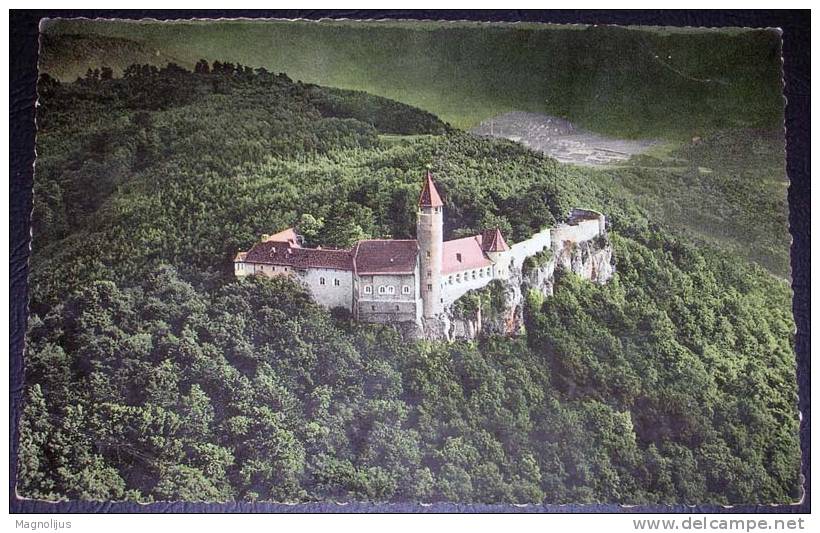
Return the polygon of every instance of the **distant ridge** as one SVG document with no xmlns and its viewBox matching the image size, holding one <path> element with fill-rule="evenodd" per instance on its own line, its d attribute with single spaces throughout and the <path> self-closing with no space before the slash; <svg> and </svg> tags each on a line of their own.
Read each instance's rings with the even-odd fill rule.
<svg viewBox="0 0 820 533">
<path fill-rule="evenodd" d="M 111 67 L 118 77 L 127 66 L 136 63 L 163 66 L 171 62 L 190 69 L 193 65 L 189 62 L 135 40 L 91 34 L 80 35 L 76 34 L 47 34 L 42 34 L 40 70 L 62 81 L 73 81 L 78 77 L 83 77 L 88 69 L 97 69 L 103 66 Z"/>
</svg>

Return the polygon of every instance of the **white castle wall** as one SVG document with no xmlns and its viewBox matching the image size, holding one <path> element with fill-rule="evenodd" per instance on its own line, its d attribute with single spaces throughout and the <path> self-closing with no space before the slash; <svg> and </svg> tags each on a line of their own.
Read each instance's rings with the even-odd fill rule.
<svg viewBox="0 0 820 533">
<path fill-rule="evenodd" d="M 287 266 L 241 262 L 234 262 L 235 272 L 238 277 L 243 277 L 249 275 L 264 275 L 268 277 L 289 276 L 298 281 L 307 288 L 316 302 L 329 308 L 342 307 L 348 310 L 352 310 L 353 292 L 353 275 L 352 271 L 322 268 L 296 269 Z"/>
<path fill-rule="evenodd" d="M 318 303 L 329 308 L 340 307 L 354 311 L 360 321 L 384 323 L 413 322 L 420 324 L 424 302 L 422 296 L 431 296 L 427 290 L 423 293 L 418 263 L 415 273 L 403 275 L 377 275 L 361 276 L 355 279 L 352 271 L 321 268 L 297 270 L 288 267 L 247 263 L 238 260 L 235 264 L 235 274 L 239 277 L 252 274 L 261 274 L 269 276 L 290 275 L 304 283 Z M 570 214 L 570 223 L 544 229 L 534 234 L 531 238 L 513 245 L 509 251 L 488 254 L 494 265 L 440 275 L 439 305 L 446 307 L 468 292 L 485 286 L 494 279 L 509 279 L 514 271 L 521 269 L 526 259 L 550 247 L 557 252 L 572 244 L 588 241 L 606 233 L 604 215 L 595 211 L 574 208 Z M 394 287 L 394 292 L 379 293 L 379 286 Z M 364 293 L 366 285 L 373 288 L 369 294 Z M 401 290 L 404 286 L 410 287 L 409 295 Z"/>
<path fill-rule="evenodd" d="M 542 251 L 546 248 L 549 249 L 552 245 L 551 236 L 552 230 L 548 228 L 540 231 L 532 236 L 531 238 L 513 245 L 508 253 L 511 262 L 514 268 L 521 268 L 525 259 L 534 255 Z"/>
<path fill-rule="evenodd" d="M 241 277 L 249 275 L 259 274 L 271 277 L 282 275 L 289 275 L 294 273 L 297 271 L 287 266 L 242 262 L 238 261 L 234 263 L 235 273 L 238 277 Z"/>
<path fill-rule="evenodd" d="M 566 225 L 560 225 L 552 231 L 552 246 L 558 249 L 566 245 L 567 242 L 573 244 L 593 239 L 599 234 L 599 225 L 597 220 L 590 220 L 586 221 L 582 221 L 575 225 L 570 226 Z"/>
<path fill-rule="evenodd" d="M 561 224 L 552 230 L 552 246 L 557 250 L 567 245 L 565 243 L 574 244 L 590 240 L 605 233 L 605 217 L 600 212 L 585 209 L 573 208 L 569 217 L 577 220 L 571 224 Z"/>
<path fill-rule="evenodd" d="M 383 274 L 381 275 L 367 275 L 359 276 L 355 288 L 358 319 L 363 321 L 383 323 L 400 322 L 419 322 L 422 304 L 419 294 L 419 287 L 418 276 L 414 274 L 399 275 L 395 274 Z M 403 287 L 409 287 L 410 293 L 406 295 L 403 291 Z M 371 287 L 371 293 L 365 293 L 365 287 Z M 384 293 L 379 293 L 379 287 L 385 287 Z M 389 287 L 393 287 L 393 293 L 389 293 Z"/>
<path fill-rule="evenodd" d="M 495 278 L 494 271 L 494 266 L 481 267 L 483 268 L 469 269 L 444 275 L 442 275 L 442 280 L 441 297 L 445 306 L 449 305 L 469 291 L 480 288 L 486 285 Z"/>
<path fill-rule="evenodd" d="M 310 268 L 302 272 L 298 277 L 310 291 L 314 299 L 320 304 L 330 308 L 341 307 L 352 311 L 353 281 L 353 275 L 352 271 L 321 268 Z M 321 283 L 324 278 L 324 284 Z"/>
<path fill-rule="evenodd" d="M 513 271 L 521 269 L 526 259 L 550 248 L 557 250 L 564 246 L 564 242 L 579 243 L 593 239 L 605 231 L 605 218 L 599 213 L 587 210 L 573 209 L 572 214 L 578 220 L 572 224 L 562 224 L 555 228 L 546 228 L 536 233 L 530 238 L 512 245 L 509 251 L 488 254 L 494 263 L 490 270 L 491 275 L 486 276 L 486 269 L 477 269 L 481 271 L 473 278 L 471 270 L 442 275 L 442 295 L 444 306 L 450 305 L 469 291 L 482 288 L 494 279 L 509 279 Z"/>
</svg>

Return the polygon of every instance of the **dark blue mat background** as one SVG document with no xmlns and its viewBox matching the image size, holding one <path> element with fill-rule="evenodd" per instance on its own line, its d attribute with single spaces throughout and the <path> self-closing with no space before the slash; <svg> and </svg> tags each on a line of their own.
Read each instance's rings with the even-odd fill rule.
<svg viewBox="0 0 820 533">
<path fill-rule="evenodd" d="M 9 504 L 11 513 L 219 513 L 224 512 L 329 513 L 520 513 L 524 512 L 581 513 L 687 513 L 702 512 L 725 513 L 810 513 L 810 160 L 810 11 L 714 11 L 670 10 L 665 11 L 603 10 L 514 11 L 333 10 L 290 10 L 270 11 L 248 10 L 44 10 L 28 11 L 12 10 L 10 14 L 10 177 L 10 453 Z M 145 505 L 130 503 L 70 502 L 53 503 L 18 499 L 15 495 L 18 435 L 17 428 L 24 384 L 22 356 L 27 315 L 27 282 L 35 131 L 34 111 L 39 20 L 44 17 L 156 18 L 160 19 L 242 17 L 375 19 L 396 18 L 439 20 L 468 20 L 637 25 L 778 27 L 783 30 L 786 109 L 787 169 L 791 182 L 789 190 L 790 219 L 792 238 L 793 310 L 797 325 L 796 346 L 799 388 L 799 405 L 803 418 L 800 428 L 806 496 L 800 505 L 743 505 L 727 508 L 719 506 L 651 505 L 623 508 L 617 505 L 537 505 L 517 507 L 511 505 L 401 504 L 338 504 L 319 503 L 294 505 L 237 503 L 225 504 L 159 503 Z"/>
</svg>

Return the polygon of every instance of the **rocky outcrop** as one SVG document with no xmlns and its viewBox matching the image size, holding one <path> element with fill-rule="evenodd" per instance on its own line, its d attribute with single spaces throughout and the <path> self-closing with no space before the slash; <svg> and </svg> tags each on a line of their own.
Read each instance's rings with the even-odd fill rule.
<svg viewBox="0 0 820 533">
<path fill-rule="evenodd" d="M 482 304 L 472 311 L 465 312 L 458 304 L 461 299 L 435 319 L 425 319 L 422 329 L 424 338 L 433 339 L 473 339 L 483 335 L 517 335 L 523 331 L 523 317 L 524 297 L 531 290 L 536 290 L 546 297 L 553 295 L 556 270 L 572 272 L 586 280 L 601 284 L 605 283 L 615 274 L 612 245 L 605 236 L 591 240 L 567 245 L 560 249 L 552 249 L 552 256 L 540 264 L 528 263 L 522 268 L 513 269 L 508 279 L 494 281 L 486 287 L 467 294 L 461 298 L 468 298 L 474 292 L 480 292 Z"/>
</svg>

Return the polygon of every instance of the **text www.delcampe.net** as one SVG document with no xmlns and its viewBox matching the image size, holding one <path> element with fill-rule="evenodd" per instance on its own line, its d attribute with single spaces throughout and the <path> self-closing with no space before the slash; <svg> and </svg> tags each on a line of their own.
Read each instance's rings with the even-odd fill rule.
<svg viewBox="0 0 820 533">
<path fill-rule="evenodd" d="M 683 520 L 675 519 L 633 519 L 633 529 L 638 530 L 652 530 L 659 531 L 682 530 L 711 530 L 750 531 L 777 530 L 805 530 L 805 518 L 785 519 L 769 519 L 765 518 L 741 519 L 705 517 L 689 517 Z"/>
</svg>

